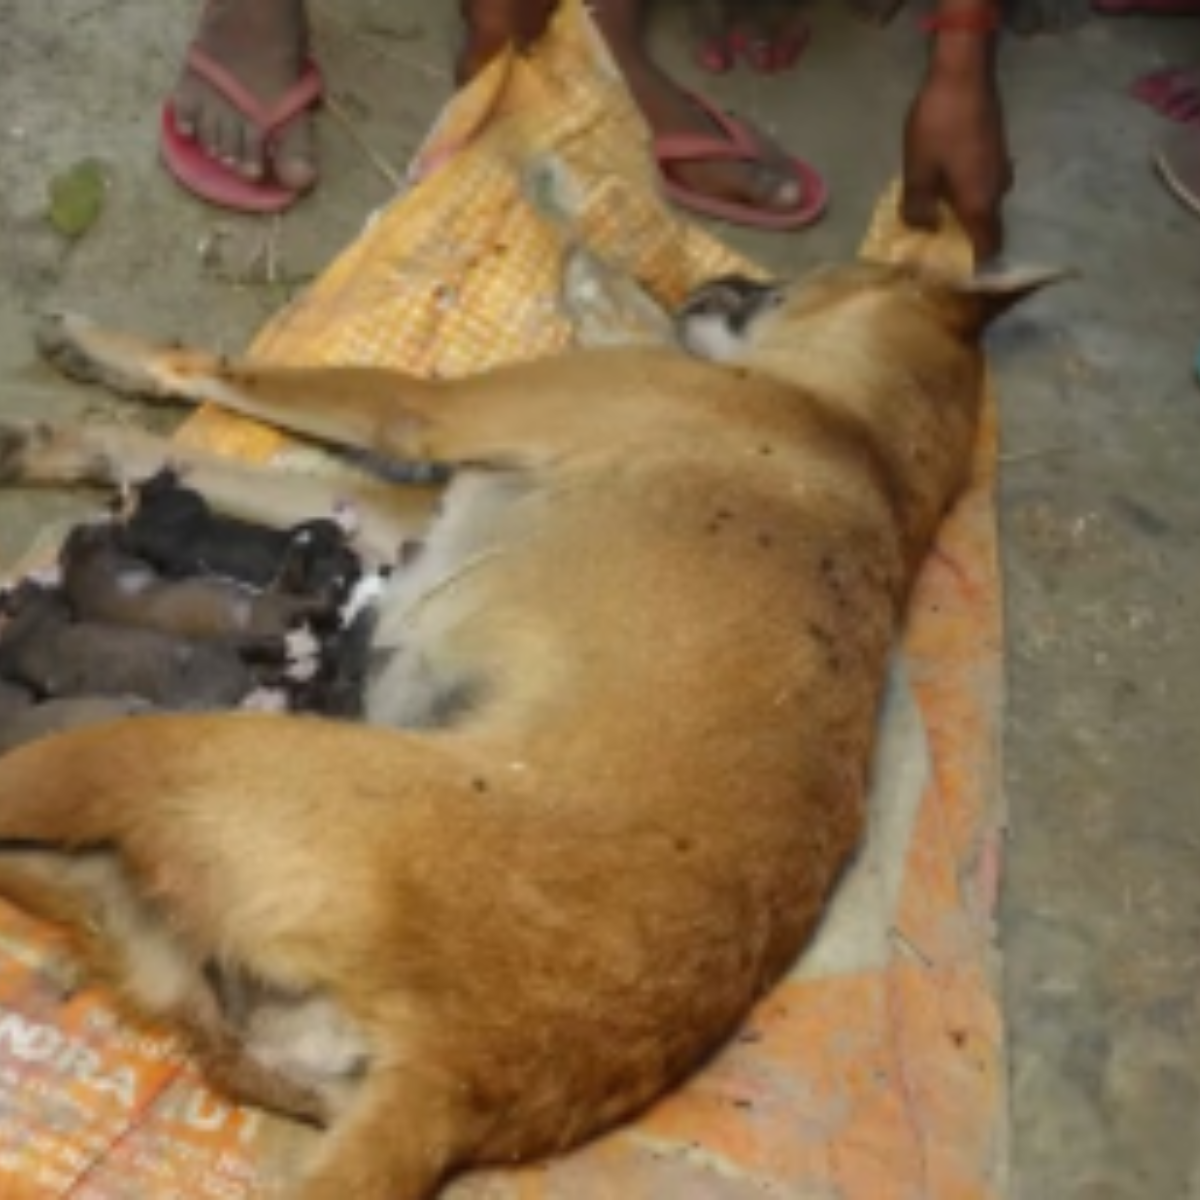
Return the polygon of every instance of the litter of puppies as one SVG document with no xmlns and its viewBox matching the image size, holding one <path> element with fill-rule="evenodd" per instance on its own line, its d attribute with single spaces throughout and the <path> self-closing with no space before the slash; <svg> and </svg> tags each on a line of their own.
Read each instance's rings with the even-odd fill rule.
<svg viewBox="0 0 1200 1200">
<path fill-rule="evenodd" d="M 353 512 L 344 511 L 282 531 L 213 513 L 206 499 L 168 468 L 123 492 L 112 517 L 78 525 L 65 538 L 54 570 L 29 576 L 0 592 L 0 755 L 26 742 L 72 727 L 146 712 L 236 709 L 360 718 L 375 611 L 389 569 L 366 570 L 353 545 Z"/>
</svg>

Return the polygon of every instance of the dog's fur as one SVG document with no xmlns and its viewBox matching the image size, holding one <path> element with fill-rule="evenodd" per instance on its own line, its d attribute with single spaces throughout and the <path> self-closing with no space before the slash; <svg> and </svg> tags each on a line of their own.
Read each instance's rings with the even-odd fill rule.
<svg viewBox="0 0 1200 1200">
<path fill-rule="evenodd" d="M 678 316 L 681 341 L 704 362 L 671 348 L 607 348 L 433 384 L 382 370 L 269 368 L 147 347 L 68 319 L 50 328 L 45 348 L 72 372 L 142 396 L 213 402 L 307 435 L 397 458 L 449 463 L 456 471 L 418 559 L 395 577 L 381 606 L 365 725 L 263 716 L 146 717 L 40 742 L 0 761 L 0 837 L 11 849 L 2 887 L 30 904 L 79 925 L 89 911 L 105 932 L 98 952 L 133 1004 L 191 1035 L 213 1079 L 240 1098 L 314 1118 L 332 1127 L 297 1192 L 305 1200 L 419 1200 L 464 1166 L 526 1159 L 568 1147 L 639 1110 L 713 1052 L 800 952 L 861 832 L 866 769 L 884 669 L 911 582 L 969 468 L 981 393 L 980 333 L 988 320 L 1048 275 L 955 285 L 900 267 L 853 264 L 779 288 L 727 280 L 706 289 Z M 9 429 L 0 473 L 21 481 L 106 475 L 101 455 L 77 453 L 78 433 Z"/>
</svg>

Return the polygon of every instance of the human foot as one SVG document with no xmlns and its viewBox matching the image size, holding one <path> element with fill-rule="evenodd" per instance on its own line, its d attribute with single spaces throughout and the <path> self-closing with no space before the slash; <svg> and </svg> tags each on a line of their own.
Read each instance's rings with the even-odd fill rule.
<svg viewBox="0 0 1200 1200">
<path fill-rule="evenodd" d="M 799 0 L 694 0 L 692 7 L 697 38 L 696 61 L 705 69 L 715 73 L 722 73 L 731 69 L 739 58 L 758 73 L 771 74 L 787 71 L 798 61 L 808 40 L 808 26 L 801 16 Z"/>
<path fill-rule="evenodd" d="M 728 130 L 703 106 L 666 76 L 643 50 L 642 19 L 644 4 L 639 0 L 596 0 L 593 12 L 613 56 L 656 139 L 697 138 L 728 141 Z M 744 205 L 778 216 L 805 206 L 805 189 L 793 162 L 785 152 L 759 132 L 746 132 L 753 144 L 754 156 L 741 155 L 673 162 L 665 169 L 673 182 L 690 192 L 722 202 Z"/>
<path fill-rule="evenodd" d="M 723 144 L 728 153 L 699 156 L 672 154 L 662 168 L 678 189 L 731 206 L 740 205 L 775 218 L 820 209 L 824 196 L 808 196 L 795 162 L 769 139 L 738 124 L 738 146 L 731 144 L 729 126 L 666 77 L 642 50 L 643 0 L 594 0 L 593 15 L 657 141 L 677 147 L 689 140 Z M 467 81 L 508 42 L 528 43 L 541 34 L 554 0 L 463 0 L 462 8 L 467 27 L 466 45 L 459 62 L 459 80 Z"/>
<path fill-rule="evenodd" d="M 274 134 L 263 128 L 194 65 L 187 66 L 172 97 L 175 126 L 184 137 L 193 138 L 212 157 L 252 182 L 272 177 L 290 191 L 310 189 L 317 177 L 312 119 L 302 111 L 282 124 Z M 207 60 L 231 76 L 267 111 L 284 102 L 308 69 L 308 22 L 303 0 L 208 0 L 195 39 L 196 61 Z"/>
<path fill-rule="evenodd" d="M 677 157 L 663 166 L 671 180 L 692 192 L 720 201 L 745 204 L 768 213 L 785 213 L 795 210 L 805 201 L 804 188 L 790 158 L 779 146 L 758 131 L 742 126 L 753 154 L 727 158 L 699 156 L 692 160 Z M 621 64 L 635 99 L 656 139 L 664 145 L 694 139 L 728 142 L 727 131 L 707 108 L 672 82 L 652 64 L 643 59 Z"/>
</svg>

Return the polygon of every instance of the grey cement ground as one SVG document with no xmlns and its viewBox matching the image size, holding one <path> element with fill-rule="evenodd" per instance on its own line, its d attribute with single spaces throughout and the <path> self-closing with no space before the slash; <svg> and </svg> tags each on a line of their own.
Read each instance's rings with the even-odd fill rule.
<svg viewBox="0 0 1200 1200">
<path fill-rule="evenodd" d="M 1004 417 L 1003 532 L 1010 628 L 1011 703 L 1007 745 L 1012 827 L 1003 915 L 1012 1052 L 1015 1200 L 1177 1200 L 1200 1196 L 1200 475 L 1200 396 L 1190 366 L 1200 335 L 1200 222 L 1173 203 L 1151 175 L 1147 154 L 1160 123 L 1121 94 L 1129 78 L 1164 61 L 1200 61 L 1200 25 L 1162 22 L 1094 25 L 1071 37 L 1011 45 L 1004 61 L 1019 182 L 1009 210 L 1013 255 L 1076 265 L 1084 280 L 1031 306 L 997 340 Z M 119 412 L 95 396 L 70 392 L 33 361 L 28 336 L 30 312 L 49 303 L 82 308 L 116 324 L 238 348 L 286 296 L 286 284 L 236 283 L 270 226 L 216 215 L 177 193 L 155 165 L 156 114 L 190 27 L 192 4 L 93 0 L 0 1 L 0 411 L 65 416 Z M 815 13 L 816 43 L 796 77 L 706 82 L 709 92 L 774 129 L 828 172 L 836 202 L 828 221 L 799 237 L 736 236 L 735 241 L 781 271 L 853 252 L 879 190 L 896 168 L 901 117 L 918 71 L 920 46 L 909 20 L 880 35 L 825 7 Z M 318 15 L 322 55 L 340 108 L 387 159 L 401 167 L 447 93 L 452 6 L 398 0 L 328 0 Z M 390 189 L 335 119 L 323 127 L 325 180 L 316 199 L 285 219 L 277 232 L 281 274 L 300 281 L 331 258 Z M 113 189 L 104 219 L 80 244 L 67 248 L 43 224 L 45 184 L 57 171 L 91 154 L 109 164 Z M 70 498 L 0 493 L 0 558 L 11 560 L 41 527 L 73 510 Z M 668 13 L 664 57 L 686 62 Z"/>
</svg>

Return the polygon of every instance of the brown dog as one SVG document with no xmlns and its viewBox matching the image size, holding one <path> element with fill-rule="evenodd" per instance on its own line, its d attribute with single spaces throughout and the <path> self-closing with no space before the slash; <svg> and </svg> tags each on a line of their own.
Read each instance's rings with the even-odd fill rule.
<svg viewBox="0 0 1200 1200">
<path fill-rule="evenodd" d="M 331 1129 L 298 1191 L 303 1200 L 419 1200 L 462 1167 L 548 1155 L 634 1114 L 716 1050 L 803 947 L 860 835 L 865 776 L 885 665 L 910 585 L 944 513 L 964 483 L 975 437 L 983 366 L 977 339 L 990 318 L 1052 277 L 1041 272 L 958 285 L 899 267 L 855 264 L 775 288 L 732 279 L 706 287 L 678 314 L 679 348 L 609 348 L 520 365 L 458 382 L 431 383 L 380 370 L 263 368 L 144 346 L 71 319 L 55 323 L 43 345 L 66 369 L 136 395 L 212 402 L 333 443 L 455 467 L 442 509 L 412 566 L 396 575 L 381 603 L 365 725 L 246 715 L 143 718 L 40 742 L 0 761 L 0 839 L 11 848 L 2 887 L 47 912 L 103 929 L 95 954 L 139 1010 L 190 1035 L 212 1078 L 239 1098 L 317 1119 Z M 117 474 L 75 431 L 7 429 L 0 475 L 25 482 Z M 220 469 L 206 461 L 206 493 L 219 504 Z M 330 509 L 315 482 L 306 515 Z"/>
</svg>

